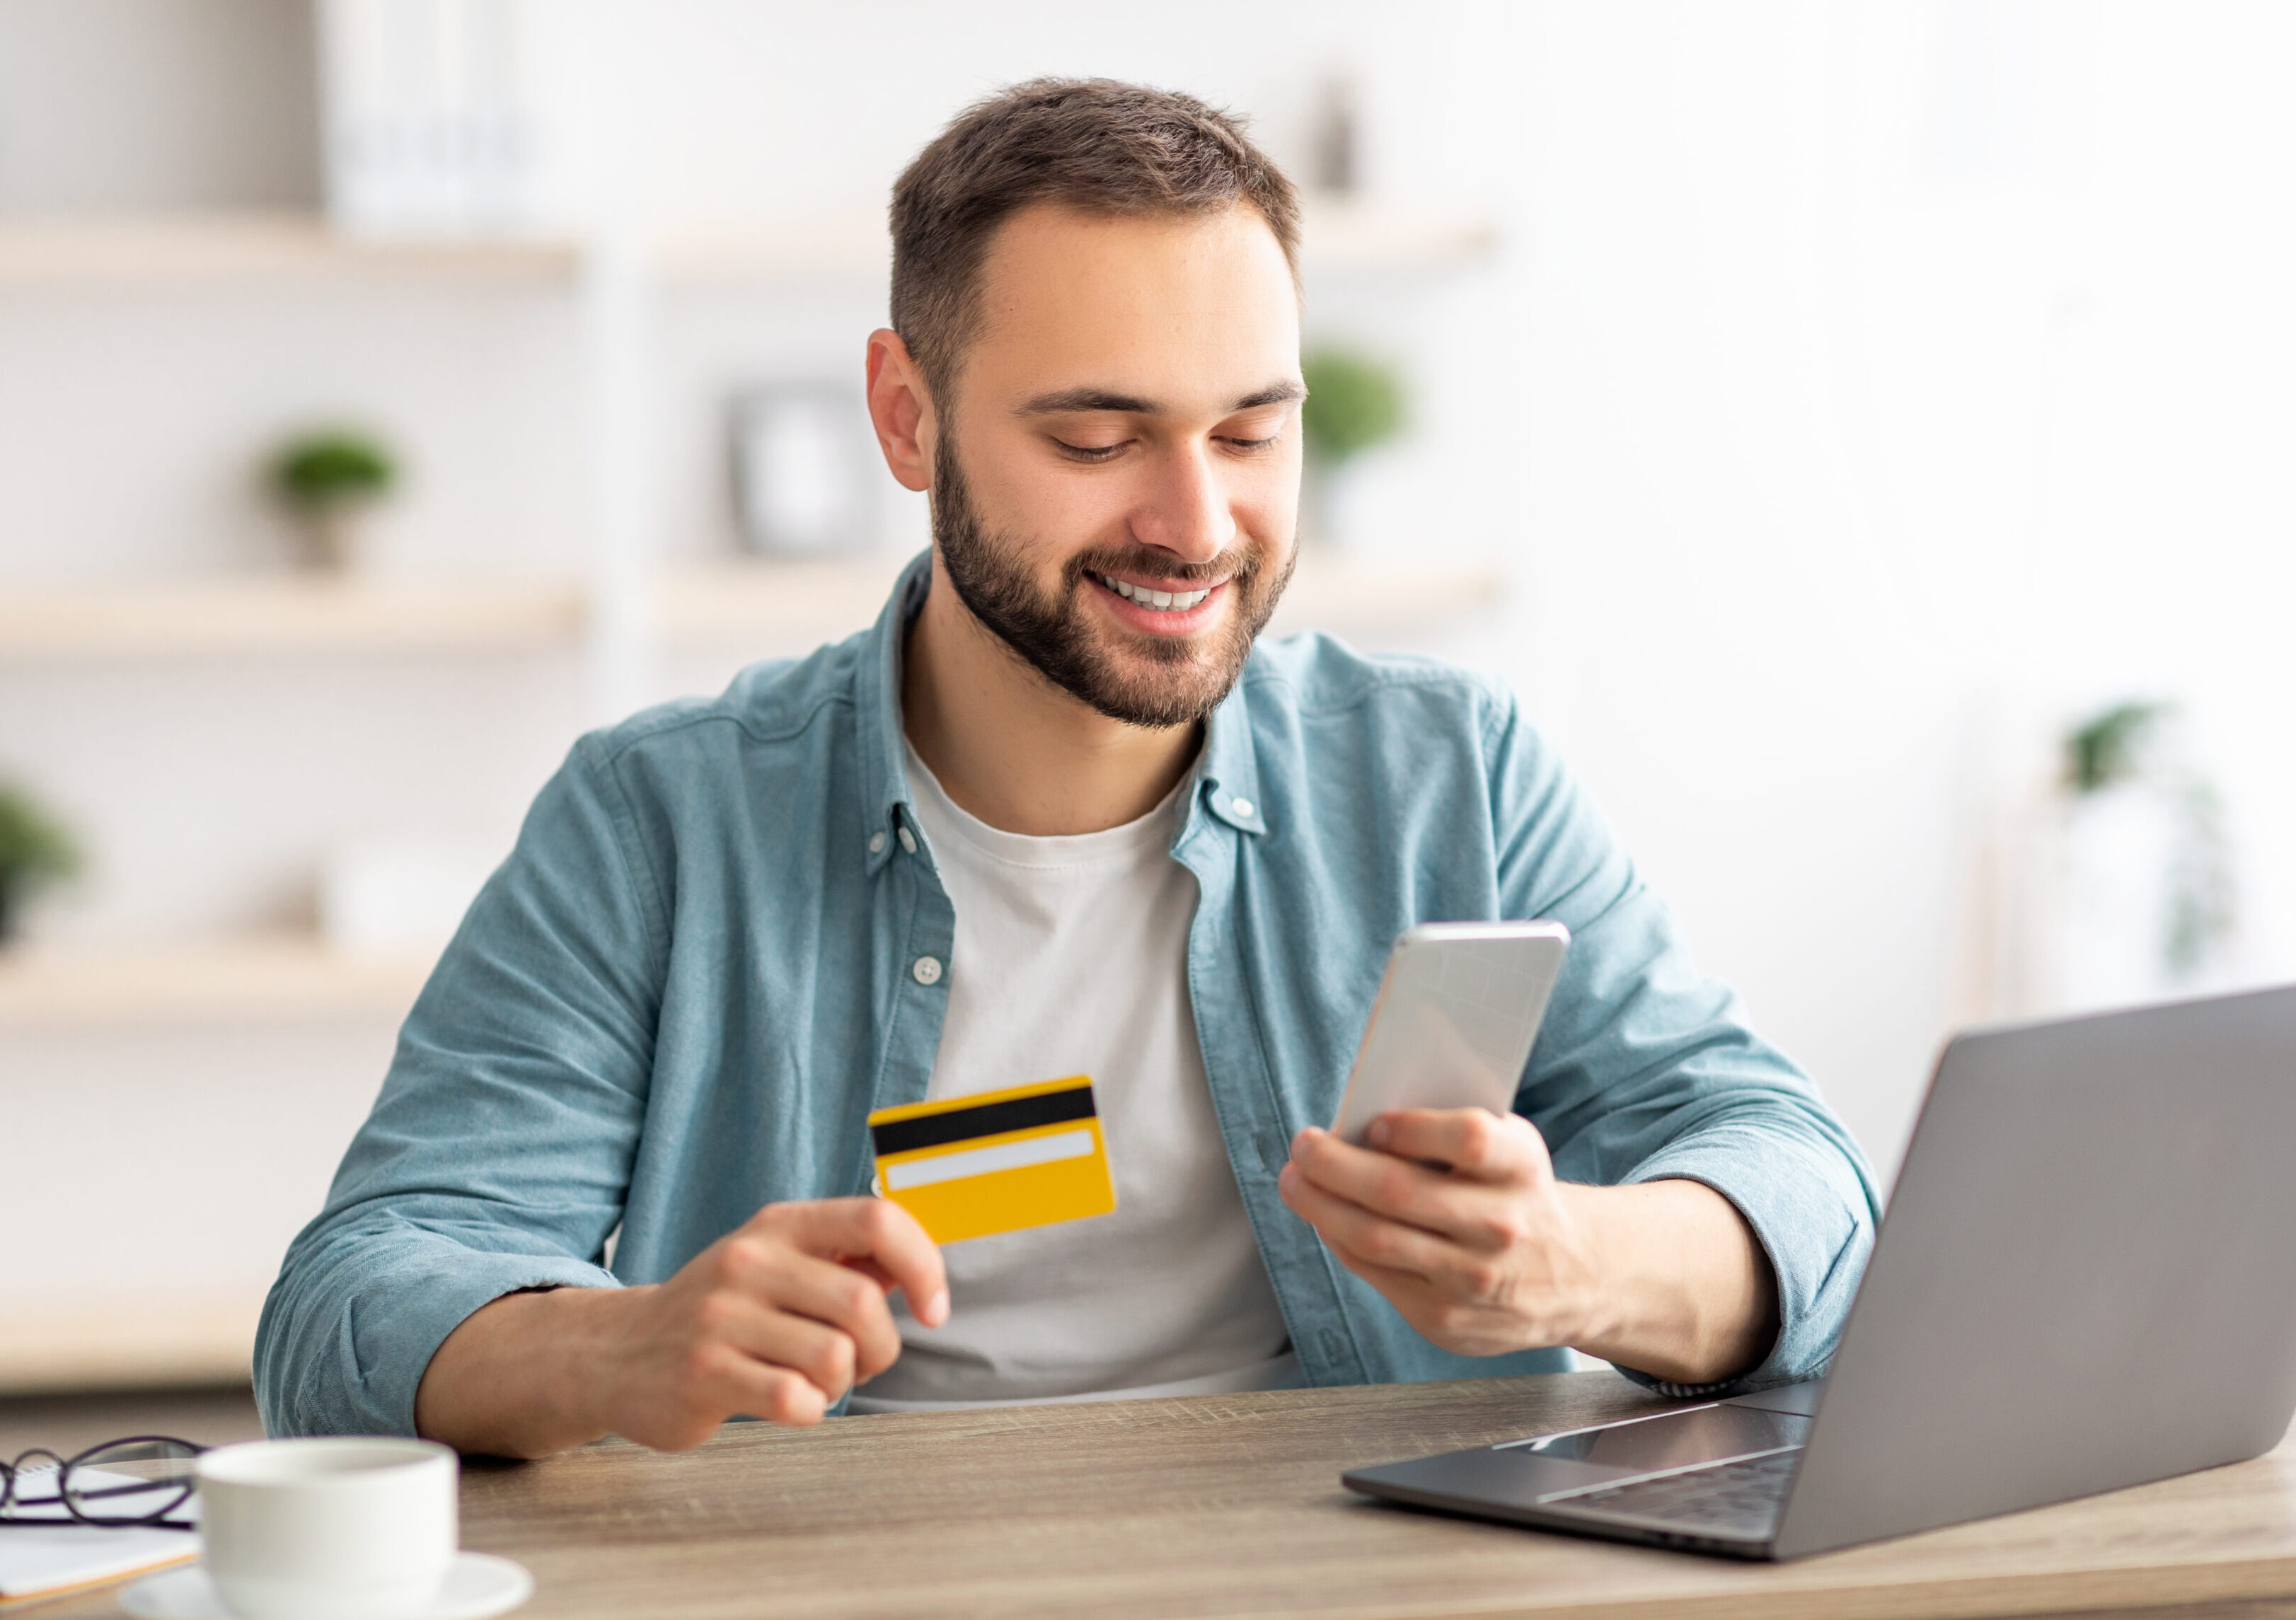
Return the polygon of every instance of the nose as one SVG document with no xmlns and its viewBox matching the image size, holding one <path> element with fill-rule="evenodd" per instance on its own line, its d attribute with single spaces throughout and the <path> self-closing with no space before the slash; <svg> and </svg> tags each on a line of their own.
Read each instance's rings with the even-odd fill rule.
<svg viewBox="0 0 2296 1620">
<path fill-rule="evenodd" d="M 1170 552 L 1177 561 L 1193 564 L 1211 560 L 1230 547 L 1238 531 L 1228 492 L 1208 445 L 1197 443 L 1176 446 L 1161 461 L 1129 523 L 1134 538 L 1142 544 Z"/>
</svg>

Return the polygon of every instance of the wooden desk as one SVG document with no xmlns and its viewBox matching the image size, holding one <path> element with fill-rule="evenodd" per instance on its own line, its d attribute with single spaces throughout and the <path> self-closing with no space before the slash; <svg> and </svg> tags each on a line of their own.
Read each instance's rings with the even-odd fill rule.
<svg viewBox="0 0 2296 1620">
<path fill-rule="evenodd" d="M 664 1458 L 613 1441 L 537 1465 L 472 1465 L 464 1475 L 464 1544 L 521 1559 L 538 1578 L 529 1616 L 1045 1617 L 1139 1620 L 1173 1616 L 1455 1616 L 1757 1617 L 2156 1614 L 2296 1617 L 2296 1443 L 2256 1461 L 2113 1494 L 1777 1567 L 1744 1565 L 1395 1510 L 1343 1492 L 1341 1469 L 1625 1415 L 1662 1404 L 1612 1373 L 849 1419 L 808 1432 L 733 1425 L 699 1452 Z M 104 1613 L 111 1600 L 92 1595 L 44 1614 Z"/>
</svg>

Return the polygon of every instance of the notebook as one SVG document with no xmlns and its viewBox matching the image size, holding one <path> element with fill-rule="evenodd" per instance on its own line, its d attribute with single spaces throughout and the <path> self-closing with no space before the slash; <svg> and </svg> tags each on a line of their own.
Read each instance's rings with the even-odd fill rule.
<svg viewBox="0 0 2296 1620">
<path fill-rule="evenodd" d="M 0 1608 L 51 1598 L 192 1560 L 200 1553 L 200 1537 L 182 1531 L 133 1528 L 99 1528 L 75 1524 L 58 1503 L 42 1507 L 37 1498 L 53 1494 L 53 1469 L 28 1471 L 18 1480 L 18 1500 L 9 1506 L 12 1519 L 55 1520 L 53 1529 L 16 1523 L 0 1528 Z M 187 1502 L 171 1517 L 196 1520 L 196 1500 Z"/>
</svg>

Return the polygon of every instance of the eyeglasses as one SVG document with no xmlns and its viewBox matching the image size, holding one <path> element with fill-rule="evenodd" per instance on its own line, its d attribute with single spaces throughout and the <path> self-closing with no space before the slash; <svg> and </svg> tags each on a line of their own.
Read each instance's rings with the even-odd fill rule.
<svg viewBox="0 0 2296 1620">
<path fill-rule="evenodd" d="M 198 1527 L 194 1521 L 168 1517 L 188 1501 L 196 1486 L 194 1462 L 206 1448 L 171 1436 L 139 1436 L 104 1443 L 67 1458 L 44 1446 L 29 1449 L 11 1461 L 0 1460 L 0 1527 L 78 1525 L 99 1527 L 138 1527 L 191 1531 Z"/>
</svg>

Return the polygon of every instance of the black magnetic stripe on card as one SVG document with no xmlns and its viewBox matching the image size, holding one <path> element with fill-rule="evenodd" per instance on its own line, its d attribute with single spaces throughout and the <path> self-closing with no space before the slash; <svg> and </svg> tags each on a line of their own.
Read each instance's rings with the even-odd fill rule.
<svg viewBox="0 0 2296 1620">
<path fill-rule="evenodd" d="M 1097 1114 L 1090 1085 L 1081 1085 L 1063 1090 L 880 1124 L 871 1127 L 874 1152 L 881 1158 L 972 1139 L 1093 1117 Z"/>
</svg>

